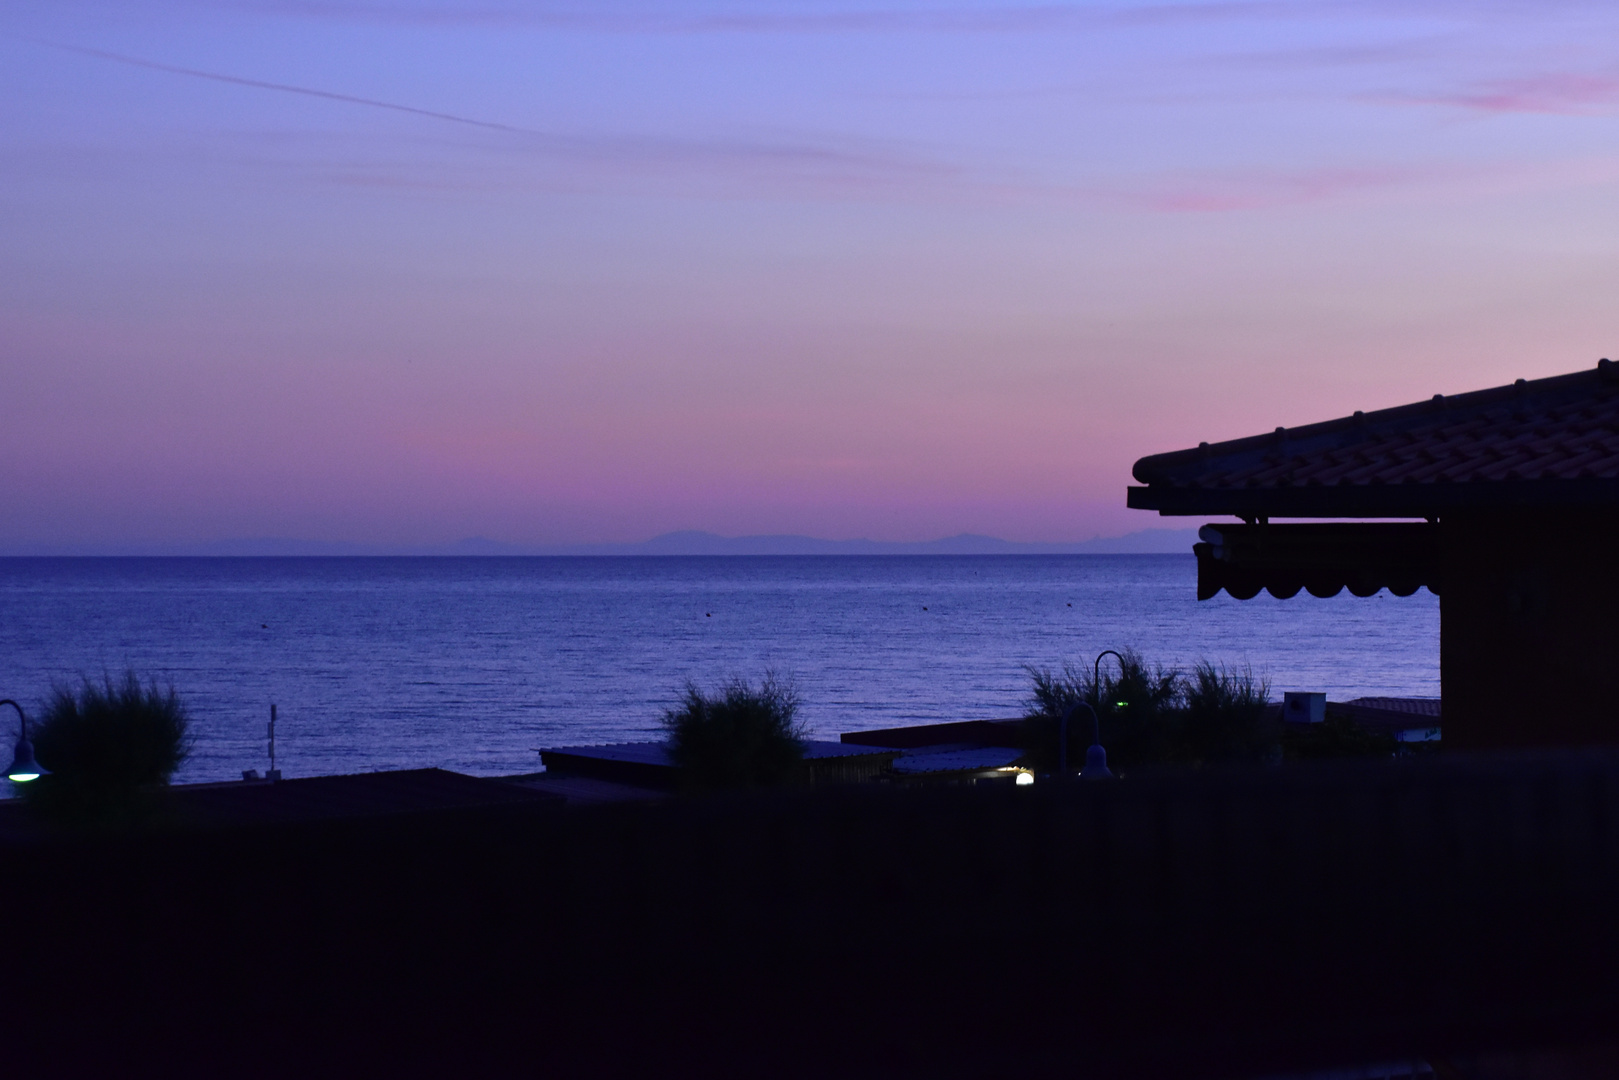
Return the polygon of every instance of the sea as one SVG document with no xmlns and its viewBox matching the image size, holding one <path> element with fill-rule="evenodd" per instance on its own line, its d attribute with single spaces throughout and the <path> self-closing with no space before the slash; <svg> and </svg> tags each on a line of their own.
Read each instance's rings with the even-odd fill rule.
<svg viewBox="0 0 1619 1080">
<path fill-rule="evenodd" d="M 1439 695 L 1439 603 L 1426 590 L 1405 599 L 1391 595 L 1197 600 L 1191 555 L 149 558 L 0 558 L 0 692 L 36 715 L 54 688 L 130 673 L 178 691 L 191 714 L 194 746 L 177 782 L 219 781 L 268 766 L 267 721 L 275 704 L 277 765 L 287 778 L 433 766 L 484 776 L 539 771 L 539 748 L 657 738 L 664 714 L 689 682 L 708 688 L 773 672 L 797 685 L 804 720 L 818 738 L 861 729 L 1022 715 L 1030 691 L 1029 668 L 1090 667 L 1102 649 L 1134 649 L 1151 663 L 1183 667 L 1204 660 L 1265 678 L 1275 698 L 1288 690 L 1325 691 L 1330 698 Z M 0 745 L 9 743 L 16 714 L 0 710 Z"/>
</svg>

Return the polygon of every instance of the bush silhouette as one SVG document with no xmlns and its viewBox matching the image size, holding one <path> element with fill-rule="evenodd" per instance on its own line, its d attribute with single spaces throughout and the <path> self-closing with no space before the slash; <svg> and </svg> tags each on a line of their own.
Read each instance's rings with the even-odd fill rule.
<svg viewBox="0 0 1619 1080">
<path fill-rule="evenodd" d="M 1110 765 L 1127 767 L 1177 759 L 1184 755 L 1179 742 L 1181 719 L 1179 712 L 1182 678 L 1177 670 L 1151 666 L 1134 650 L 1125 650 L 1117 671 L 1102 670 L 1099 681 L 1094 669 L 1065 665 L 1060 673 L 1025 665 L 1033 685 L 1026 704 L 1025 747 L 1035 768 L 1054 769 L 1058 760 L 1059 718 L 1081 700 L 1091 705 L 1099 715 L 1102 744 L 1107 748 Z M 1084 750 L 1092 736 L 1089 713 L 1079 710 L 1069 725 L 1069 761 L 1072 766 L 1084 761 Z"/>
<path fill-rule="evenodd" d="M 144 685 L 132 671 L 116 682 L 110 675 L 99 684 L 87 678 L 77 687 L 55 687 L 37 726 L 34 740 L 38 761 L 49 772 L 23 789 L 29 799 L 54 816 L 85 820 L 120 816 L 137 808 L 143 794 L 166 784 L 190 752 L 188 712 L 172 686 L 161 690 L 155 682 Z"/>
<path fill-rule="evenodd" d="M 1040 769 L 1053 769 L 1058 761 L 1059 719 L 1080 701 L 1092 705 L 1099 715 L 1101 740 L 1113 766 L 1128 768 L 1167 763 L 1194 764 L 1275 759 L 1279 746 L 1278 724 L 1267 717 L 1269 685 L 1246 669 L 1234 670 L 1203 661 L 1186 674 L 1176 669 L 1150 665 L 1134 650 L 1125 650 L 1120 663 L 1101 670 L 1066 665 L 1058 672 L 1025 665 L 1032 684 L 1025 712 L 1024 747 L 1030 763 Z M 1082 709 L 1071 714 L 1068 757 L 1071 768 L 1083 760 L 1084 749 L 1092 735 L 1089 713 Z"/>
<path fill-rule="evenodd" d="M 791 683 L 768 672 L 757 689 L 744 679 L 731 678 L 715 694 L 706 694 L 693 682 L 688 682 L 677 707 L 666 712 L 663 719 L 670 757 L 681 772 L 683 785 L 695 791 L 765 787 L 787 783 L 798 775 L 806 746 L 806 730 L 796 717 L 800 699 Z"/>
<path fill-rule="evenodd" d="M 1323 723 L 1304 725 L 1289 725 L 1281 740 L 1286 758 L 1301 760 L 1362 757 L 1385 758 L 1394 756 L 1402 747 L 1395 737 L 1387 733 L 1370 731 L 1344 716 L 1329 709 Z M 1411 748 L 1415 753 L 1433 753 L 1434 743 L 1427 746 Z"/>
<path fill-rule="evenodd" d="M 1184 686 L 1185 713 L 1183 739 L 1190 758 L 1200 762 L 1264 760 L 1272 758 L 1279 748 L 1278 720 L 1267 720 L 1269 682 L 1254 677 L 1250 669 L 1232 670 L 1202 660 L 1194 667 Z"/>
</svg>

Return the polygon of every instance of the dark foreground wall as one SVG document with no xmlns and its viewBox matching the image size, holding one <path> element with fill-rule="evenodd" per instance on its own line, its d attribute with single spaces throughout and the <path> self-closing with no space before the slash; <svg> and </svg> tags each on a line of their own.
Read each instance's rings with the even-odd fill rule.
<svg viewBox="0 0 1619 1080">
<path fill-rule="evenodd" d="M 1108 786 L 907 790 L 865 788 L 571 814 L 514 806 L 349 824 L 11 845 L 5 852 L 7 1065 L 39 1074 L 150 1074 L 547 1075 L 939 1075 L 1232 1076 L 1410 1054 L 1466 1053 L 1606 1035 L 1619 1013 L 1619 755 L 1433 760 L 1134 779 Z"/>
<path fill-rule="evenodd" d="M 1468 749 L 1619 743 L 1619 511 L 1551 509 L 1446 515 L 1442 523 L 1444 550 L 1441 661 L 1444 701 L 1444 736 L 1447 747 Z"/>
</svg>

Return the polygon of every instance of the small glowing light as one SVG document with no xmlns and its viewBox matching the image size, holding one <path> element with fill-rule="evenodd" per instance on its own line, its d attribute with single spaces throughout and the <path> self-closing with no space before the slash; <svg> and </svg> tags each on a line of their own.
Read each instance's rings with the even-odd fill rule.
<svg viewBox="0 0 1619 1080">
<path fill-rule="evenodd" d="M 1114 702 L 1116 707 L 1127 707 L 1129 702 L 1123 700 Z"/>
<path fill-rule="evenodd" d="M 8 777 L 11 781 L 20 783 L 32 781 L 38 779 L 41 774 L 37 772 L 20 772 L 8 774 Z"/>
<path fill-rule="evenodd" d="M 1034 783 L 1034 776 L 1028 772 L 1019 772 L 1016 777 L 1015 782 L 1016 786 L 1026 786 Z"/>
</svg>

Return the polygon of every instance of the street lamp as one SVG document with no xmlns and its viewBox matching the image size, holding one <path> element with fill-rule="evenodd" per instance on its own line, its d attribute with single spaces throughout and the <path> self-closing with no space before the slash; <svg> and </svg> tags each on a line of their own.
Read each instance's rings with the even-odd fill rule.
<svg viewBox="0 0 1619 1080">
<path fill-rule="evenodd" d="M 1077 709 L 1082 707 L 1090 713 L 1093 723 L 1093 740 L 1086 752 L 1086 762 L 1080 773 L 1081 779 L 1112 779 L 1113 775 L 1107 766 L 1106 751 L 1100 743 L 1098 712 L 1088 703 L 1080 701 L 1064 715 L 1064 721 L 1061 733 L 1060 755 L 1062 773 L 1066 776 L 1066 721 Z"/>
<path fill-rule="evenodd" d="M 1088 703 L 1079 700 L 1061 715 L 1059 726 L 1059 762 L 1058 779 L 1067 778 L 1067 737 L 1069 720 L 1081 707 L 1089 712 L 1093 723 L 1093 740 L 1086 752 L 1086 762 L 1080 773 L 1082 779 L 1111 779 L 1113 775 L 1107 765 L 1105 749 L 1100 745 L 1098 712 Z"/>
<path fill-rule="evenodd" d="M 1100 676 L 1100 662 L 1106 655 L 1112 655 L 1118 660 L 1122 677 L 1124 673 L 1125 661 L 1121 654 L 1111 649 L 1102 651 L 1096 658 L 1093 670 L 1093 692 L 1097 699 L 1096 704 L 1099 708 L 1101 691 Z M 1119 702 L 1118 705 L 1124 705 L 1124 702 Z"/>
<path fill-rule="evenodd" d="M 0 706 L 10 705 L 17 711 L 20 722 L 20 734 L 15 746 L 13 761 L 5 774 L 11 781 L 20 783 L 35 780 L 46 772 L 35 760 L 33 748 L 28 736 L 26 716 L 21 706 L 12 699 L 0 699 Z"/>
<path fill-rule="evenodd" d="M 1115 777 L 1108 767 L 1105 748 L 1100 743 L 1098 710 L 1101 695 L 1100 668 L 1101 660 L 1110 654 L 1119 662 L 1122 676 L 1125 663 L 1124 657 L 1116 651 L 1109 649 L 1098 654 L 1093 665 L 1093 692 L 1096 698 L 1095 705 L 1081 701 L 1068 711 L 1070 716 L 1081 704 L 1090 712 L 1093 722 L 1093 742 L 1086 750 L 1086 762 L 1080 773 L 1082 779 L 1111 779 Z M 1061 756 L 1064 772 L 1066 771 L 1066 717 L 1062 734 Z M 1125 702 L 1117 702 L 1121 707 Z"/>
<path fill-rule="evenodd" d="M 1111 779 L 1113 775 L 1107 766 L 1106 751 L 1100 743 L 1098 709 L 1090 703 L 1078 700 L 1059 716 L 1059 765 L 1057 776 L 1059 780 L 1066 779 L 1068 771 L 1067 756 L 1068 725 L 1070 720 L 1081 707 L 1090 713 L 1093 724 L 1093 740 L 1086 752 L 1086 762 L 1080 774 L 1083 779 Z M 1093 672 L 1093 690 L 1099 706 L 1101 688 L 1099 671 L 1101 659 L 1109 654 L 1115 656 L 1119 662 L 1122 674 L 1125 662 L 1123 656 L 1114 650 L 1105 650 L 1096 657 Z M 1126 703 L 1119 702 L 1120 707 Z"/>
</svg>

